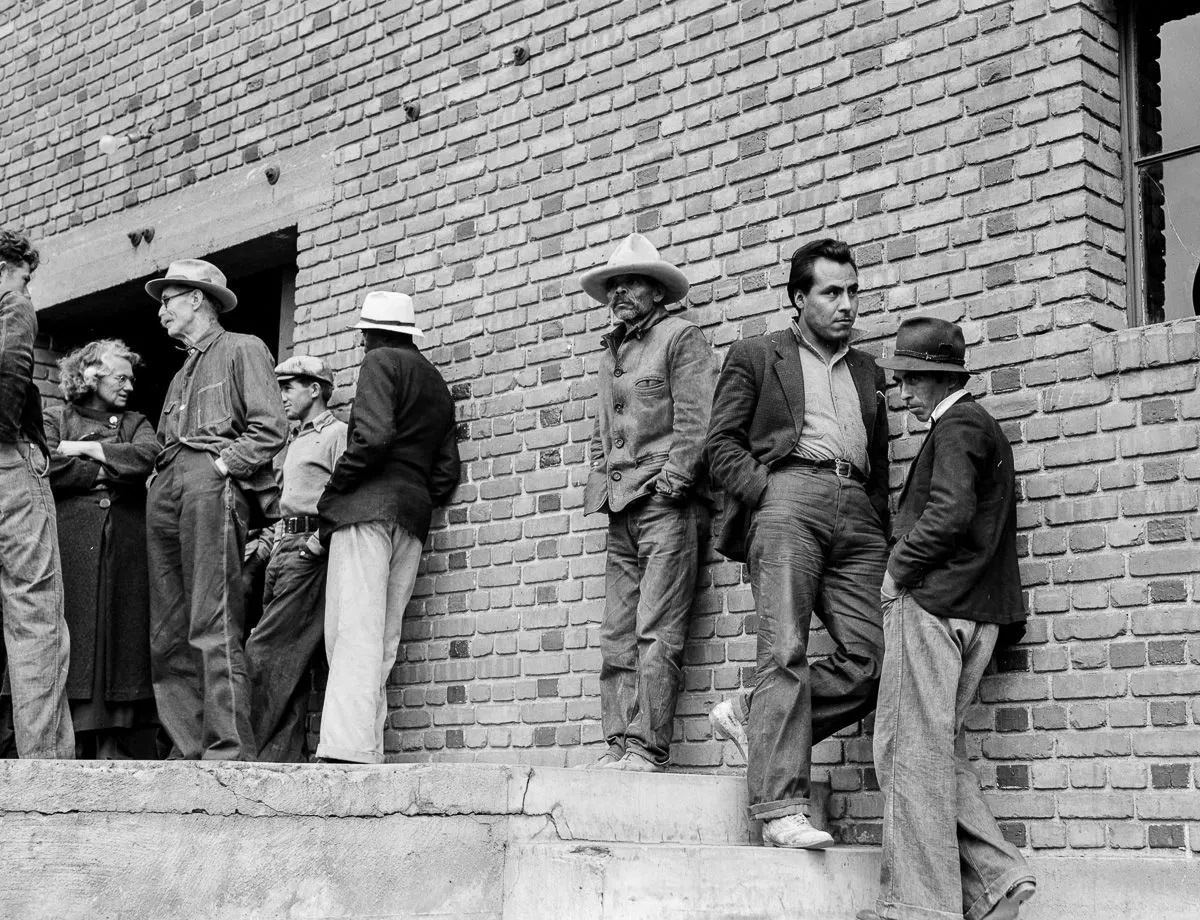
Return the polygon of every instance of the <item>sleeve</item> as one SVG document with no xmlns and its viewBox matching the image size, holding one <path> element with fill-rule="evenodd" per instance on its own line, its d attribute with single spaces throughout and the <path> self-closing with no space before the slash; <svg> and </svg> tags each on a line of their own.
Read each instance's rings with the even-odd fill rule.
<svg viewBox="0 0 1200 920">
<path fill-rule="evenodd" d="M 103 447 L 105 458 L 104 466 L 109 480 L 128 485 L 135 485 L 143 483 L 153 467 L 154 461 L 159 452 L 159 445 L 153 428 L 145 417 L 137 414 L 135 426 L 128 441 L 104 443 Z"/>
<path fill-rule="evenodd" d="M 736 342 L 731 347 L 717 382 L 705 450 L 710 472 L 715 483 L 742 502 L 752 507 L 756 506 L 767 484 L 770 469 L 757 460 L 749 451 L 749 433 L 759 396 L 759 388 L 748 348 L 744 342 Z"/>
<path fill-rule="evenodd" d="M 287 421 L 279 394 L 270 353 L 260 340 L 240 339 L 233 352 L 232 369 L 236 393 L 242 401 L 244 430 L 219 453 L 234 479 L 248 479 L 261 468 L 270 462 L 286 442 L 288 431 Z"/>
<path fill-rule="evenodd" d="M 45 410 L 43 416 L 47 445 L 50 452 L 49 479 L 52 491 L 56 496 L 79 492 L 86 492 L 95 485 L 102 465 L 89 457 L 71 457 L 60 454 L 57 449 L 62 440 L 73 440 L 64 436 L 65 423 L 63 406 L 54 406 Z"/>
<path fill-rule="evenodd" d="M 431 475 L 431 496 L 435 505 L 441 505 L 446 503 L 459 483 L 461 467 L 457 438 L 457 425 L 450 424 L 435 460 Z"/>
<path fill-rule="evenodd" d="M 19 437 L 22 417 L 34 367 L 34 343 L 37 328 L 36 313 L 30 300 L 12 291 L 0 296 L 0 443 L 15 443 Z"/>
<path fill-rule="evenodd" d="M 943 417 L 932 429 L 933 466 L 931 472 L 929 497 L 923 510 L 911 529 L 894 545 L 886 568 L 898 585 L 909 586 L 920 583 L 927 571 L 939 566 L 961 548 L 976 513 L 979 470 L 988 462 L 987 436 L 970 417 L 958 412 Z"/>
<path fill-rule="evenodd" d="M 334 469 L 326 491 L 337 493 L 351 490 L 368 474 L 384 462 L 387 449 L 396 438 L 395 406 L 399 403 L 399 388 L 394 369 L 389 369 L 376 352 L 368 352 L 363 362 L 359 375 L 346 448 Z"/>
<path fill-rule="evenodd" d="M 674 494 L 685 493 L 693 484 L 701 461 L 711 414 L 716 375 L 712 352 L 702 331 L 694 325 L 688 325 L 672 343 L 669 356 L 673 422 L 673 436 L 667 460 L 660 474 L 660 483 L 667 487 L 659 490 Z"/>
</svg>

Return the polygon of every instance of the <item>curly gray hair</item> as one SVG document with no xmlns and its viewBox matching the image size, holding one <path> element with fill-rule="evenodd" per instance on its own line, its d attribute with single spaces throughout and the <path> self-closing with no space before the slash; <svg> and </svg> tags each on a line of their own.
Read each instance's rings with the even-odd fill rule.
<svg viewBox="0 0 1200 920">
<path fill-rule="evenodd" d="M 57 362 L 60 373 L 59 388 L 67 402 L 76 403 L 95 390 L 97 378 L 103 375 L 109 368 L 111 359 L 126 359 L 135 367 L 141 364 L 141 358 L 120 339 L 103 339 L 93 341 L 71 352 Z"/>
</svg>

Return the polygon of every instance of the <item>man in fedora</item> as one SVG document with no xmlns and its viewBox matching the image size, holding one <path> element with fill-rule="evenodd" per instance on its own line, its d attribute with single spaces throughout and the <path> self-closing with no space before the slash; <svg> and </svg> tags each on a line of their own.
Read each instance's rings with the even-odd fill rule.
<svg viewBox="0 0 1200 920">
<path fill-rule="evenodd" d="M 1021 630 L 1024 618 L 1016 548 L 1016 496 L 1012 450 L 1002 428 L 966 390 L 964 338 L 959 326 L 936 318 L 914 318 L 901 323 L 892 356 L 878 363 L 895 372 L 902 401 L 918 422 L 932 424 L 910 468 L 894 520 L 893 542 L 881 591 L 885 648 L 874 734 L 874 757 L 883 800 L 883 854 L 880 893 L 873 911 L 860 911 L 860 917 L 911 920 L 935 917 L 1000 920 L 1016 918 L 1020 904 L 1034 893 L 1034 876 L 1017 850 L 1006 840 L 986 804 L 965 753 L 963 726 L 967 711 L 1002 631 Z"/>
<path fill-rule="evenodd" d="M 261 539 L 272 541 L 263 592 L 263 615 L 247 639 L 246 654 L 251 690 L 251 715 L 259 762 L 305 762 L 305 731 L 311 662 L 323 636 L 327 555 L 316 535 L 319 530 L 317 503 L 347 442 L 347 426 L 327 408 L 334 388 L 334 376 L 323 359 L 297 354 L 274 368 L 286 414 L 295 425 L 287 446 L 276 462 L 281 487 L 279 520 L 273 530 L 264 530 Z"/>
<path fill-rule="evenodd" d="M 802 246 L 793 254 L 787 292 L 797 317 L 788 329 L 732 343 L 720 377 L 705 449 L 714 481 L 726 491 L 727 507 L 717 549 L 731 559 L 747 562 L 758 616 L 757 668 L 749 704 L 748 781 L 751 817 L 764 821 L 763 842 L 774 847 L 822 848 L 832 843 L 832 836 L 808 823 L 811 747 L 816 742 L 865 717 L 874 707 L 883 644 L 878 595 L 886 559 L 888 425 L 882 393 L 883 376 L 872 357 L 848 345 L 858 308 L 858 277 L 853 256 L 847 244 L 826 238 Z M 816 612 L 836 647 L 833 654 L 810 665 L 807 654 L 810 620 Z"/>
<path fill-rule="evenodd" d="M 690 286 L 682 271 L 665 261 L 645 237 L 634 232 L 620 243 L 605 266 L 585 272 L 579 279 L 584 292 L 610 309 L 617 323 L 603 338 L 595 428 L 590 444 L 591 468 L 585 488 L 585 513 L 608 513 L 605 613 L 601 627 L 601 719 L 606 745 L 597 765 L 635 771 L 659 772 L 668 761 L 676 703 L 682 684 L 682 655 L 695 587 L 702 528 L 707 522 L 701 456 L 716 374 L 711 350 L 700 328 L 676 315 Z"/>
<path fill-rule="evenodd" d="M 250 698 L 243 651 L 244 600 L 241 572 L 247 527 L 278 512 L 278 491 L 270 461 L 286 442 L 287 426 L 272 369 L 275 364 L 265 344 L 256 337 L 223 330 L 218 317 L 236 307 L 237 300 L 220 269 L 204 260 L 173 261 L 164 278 L 148 281 L 146 291 L 159 302 L 158 319 L 169 335 L 187 349 L 187 358 L 168 388 L 157 431 L 162 448 L 150 480 L 146 510 L 151 612 L 151 667 L 158 714 L 173 743 L 172 758 L 252 761 L 257 751 L 250 720 Z"/>
<path fill-rule="evenodd" d="M 318 503 L 322 538 L 330 542 L 326 593 L 325 640 L 330 669 L 322 715 L 318 759 L 337 762 L 378 763 L 384 759 L 384 728 L 387 712 L 386 684 L 398 652 L 404 610 L 412 593 L 433 508 L 446 502 L 459 481 L 459 462 L 453 401 L 447 385 L 435 367 L 418 351 L 413 339 L 422 337 L 411 298 L 404 293 L 372 292 L 365 296 L 360 321 L 352 327 L 362 331 L 365 353 L 358 378 L 346 449 L 337 463 Z"/>
</svg>

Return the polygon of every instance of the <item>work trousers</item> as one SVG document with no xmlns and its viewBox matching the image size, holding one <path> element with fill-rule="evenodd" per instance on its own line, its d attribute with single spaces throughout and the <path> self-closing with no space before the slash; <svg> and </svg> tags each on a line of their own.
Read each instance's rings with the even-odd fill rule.
<svg viewBox="0 0 1200 920">
<path fill-rule="evenodd" d="M 239 486 L 216 470 L 211 454 L 183 448 L 154 478 L 149 488 L 146 513 L 150 598 L 151 664 L 154 692 L 160 720 L 173 741 L 172 758 L 218 760 L 254 760 L 256 750 L 250 718 L 250 697 L 243 650 L 244 602 L 241 574 L 249 505 Z"/>
<path fill-rule="evenodd" d="M 251 632 L 246 645 L 246 659 L 251 691 L 251 713 L 254 735 L 258 745 L 258 760 L 266 762 L 304 762 L 305 727 L 313 656 L 320 646 L 324 629 L 326 557 L 315 556 L 305 548 L 309 533 L 283 534 L 275 547 L 265 573 L 262 617 Z"/>
<path fill-rule="evenodd" d="M 906 591 L 884 602 L 885 651 L 874 733 L 874 758 L 883 800 L 883 840 L 881 888 L 875 911 L 886 920 L 980 920 L 1019 882 L 1035 878 L 1020 854 L 1004 837 L 981 794 L 979 782 L 966 757 L 963 724 L 995 645 L 999 629 L 998 625 L 934 616 L 922 608 Z"/>
<path fill-rule="evenodd" d="M 48 460 L 37 446 L 22 441 L 0 444 L 0 610 L 12 696 L 15 739 L 18 757 L 32 759 L 73 759 L 75 740 L 66 692 L 70 655 L 68 629 L 64 616 L 64 601 L 54 502 L 47 479 Z"/>
<path fill-rule="evenodd" d="M 610 513 L 607 546 L 605 611 L 600 633 L 602 660 L 600 675 L 602 731 L 614 757 L 631 749 L 657 764 L 668 762 L 676 704 L 682 685 L 682 658 L 696 582 L 701 525 L 707 514 L 697 502 L 674 505 L 655 493 L 617 512 Z"/>
<path fill-rule="evenodd" d="M 861 484 L 828 471 L 793 465 L 773 472 L 750 524 L 748 563 L 758 617 L 757 670 L 750 702 L 748 786 L 752 818 L 764 820 L 807 811 L 810 793 L 811 748 L 814 743 L 863 718 L 874 709 L 883 644 L 879 598 L 886 560 L 886 546 L 879 518 Z M 836 646 L 834 653 L 810 666 L 807 655 L 810 623 L 815 610 Z"/>
<path fill-rule="evenodd" d="M 394 522 L 374 521 L 344 526 L 333 533 L 329 553 L 325 616 L 325 640 L 330 669 L 325 696 L 317 756 L 356 763 L 381 763 L 384 758 L 384 731 L 387 714 L 386 684 L 398 653 L 404 611 L 414 588 L 423 544 Z"/>
</svg>

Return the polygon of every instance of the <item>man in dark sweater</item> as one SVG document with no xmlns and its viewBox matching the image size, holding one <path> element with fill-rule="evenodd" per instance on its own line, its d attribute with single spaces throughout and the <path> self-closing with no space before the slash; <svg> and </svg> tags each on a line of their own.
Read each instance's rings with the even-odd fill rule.
<svg viewBox="0 0 1200 920">
<path fill-rule="evenodd" d="M 28 282 L 39 261 L 39 254 L 22 234 L 0 229 L 0 599 L 12 697 L 16 746 L 21 758 L 66 759 L 74 758 L 74 734 L 66 695 L 69 649 L 54 504 L 48 480 L 49 456 L 43 425 L 39 391 L 33 382 L 34 344 L 38 326 L 35 309 L 27 293 Z"/>
<path fill-rule="evenodd" d="M 387 713 L 386 684 L 398 652 L 403 613 L 412 593 L 433 507 L 445 503 L 458 483 L 459 461 L 452 395 L 436 368 L 417 350 L 412 338 L 421 336 L 410 297 L 402 293 L 372 292 L 366 296 L 360 322 L 353 327 L 362 330 L 366 352 L 359 374 L 345 451 L 338 461 L 318 505 L 322 539 L 329 538 L 329 561 L 326 590 L 325 639 L 330 668 L 322 717 L 317 759 L 335 762 L 378 763 L 384 760 L 384 725 Z M 320 541 L 314 536 L 309 543 L 311 550 L 320 552 Z"/>
<path fill-rule="evenodd" d="M 860 920 L 931 920 L 939 917 L 972 920 L 1011 920 L 1034 890 L 1034 877 L 1019 852 L 1006 840 L 985 802 L 964 750 L 964 718 L 1002 631 L 1024 621 L 1016 549 L 1016 508 L 1013 454 L 999 424 L 966 391 L 964 335 L 955 324 L 932 318 L 915 318 L 900 324 L 893 356 L 878 363 L 895 372 L 906 408 L 921 422 L 932 426 L 910 468 L 893 523 L 893 541 L 881 594 L 885 645 L 874 738 L 874 758 L 884 801 L 882 885 L 874 910 L 861 911 Z"/>
</svg>

